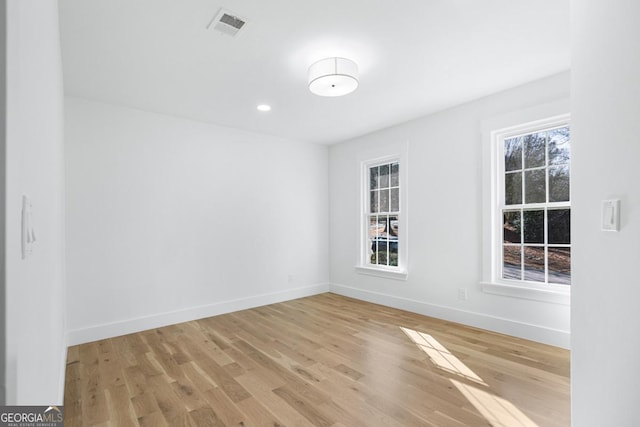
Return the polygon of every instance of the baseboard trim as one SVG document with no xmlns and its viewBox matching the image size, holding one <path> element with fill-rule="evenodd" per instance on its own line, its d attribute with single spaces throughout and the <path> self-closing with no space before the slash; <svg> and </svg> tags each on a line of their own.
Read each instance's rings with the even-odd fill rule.
<svg viewBox="0 0 640 427">
<path fill-rule="evenodd" d="M 339 284 L 322 283 L 278 292 L 237 299 L 180 310 L 104 324 L 68 331 L 67 344 L 71 346 L 169 325 L 232 312 L 329 292 L 361 300 L 425 315 L 552 345 L 564 348 L 570 348 L 570 332 L 527 323 L 471 311 L 433 304 L 402 297 L 355 288 Z M 64 382 L 62 378 L 60 387 L 64 391 Z M 64 360 L 66 366 L 66 345 Z"/>
<path fill-rule="evenodd" d="M 69 331 L 67 338 L 69 346 L 80 344 L 142 331 L 232 312 L 271 304 L 323 293 L 330 291 L 330 283 L 324 283 L 303 287 L 290 289 L 283 291 L 242 298 L 180 310 L 104 324 Z"/>
<path fill-rule="evenodd" d="M 360 289 L 338 284 L 330 284 L 331 292 L 340 295 L 399 309 L 479 328 L 564 348 L 570 348 L 570 332 L 555 329 L 471 311 L 467 311 L 445 306 L 438 305 L 396 296 Z"/>
</svg>

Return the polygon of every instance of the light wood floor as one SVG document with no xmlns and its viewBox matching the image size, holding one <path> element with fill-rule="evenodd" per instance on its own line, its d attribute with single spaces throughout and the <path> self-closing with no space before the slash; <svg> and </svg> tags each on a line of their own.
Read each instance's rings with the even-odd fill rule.
<svg viewBox="0 0 640 427">
<path fill-rule="evenodd" d="M 71 347 L 68 353 L 65 396 L 65 426 L 364 426 L 570 426 L 569 353 L 565 350 L 330 294 L 310 297 Z"/>
</svg>

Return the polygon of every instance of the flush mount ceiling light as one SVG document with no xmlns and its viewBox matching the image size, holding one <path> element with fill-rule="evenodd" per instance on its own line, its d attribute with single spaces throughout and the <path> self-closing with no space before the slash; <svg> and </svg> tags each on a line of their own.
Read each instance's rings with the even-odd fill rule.
<svg viewBox="0 0 640 427">
<path fill-rule="evenodd" d="M 354 91 L 358 86 L 358 67 L 356 63 L 349 59 L 337 57 L 330 57 L 316 62 L 309 67 L 309 88 L 311 92 L 317 95 L 330 97 L 346 95 Z"/>
<path fill-rule="evenodd" d="M 258 111 L 264 112 L 268 112 L 272 109 L 270 105 L 266 104 L 260 104 L 256 107 Z"/>
</svg>

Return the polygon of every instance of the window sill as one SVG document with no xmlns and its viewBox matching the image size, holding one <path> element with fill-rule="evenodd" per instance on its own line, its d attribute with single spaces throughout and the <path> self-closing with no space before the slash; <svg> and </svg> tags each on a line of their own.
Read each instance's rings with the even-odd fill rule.
<svg viewBox="0 0 640 427">
<path fill-rule="evenodd" d="M 564 305 L 570 305 L 570 288 L 565 291 L 557 290 L 549 290 L 523 286 L 489 282 L 481 282 L 482 290 L 486 293 L 539 301 Z"/>
<path fill-rule="evenodd" d="M 406 281 L 408 277 L 408 274 L 406 270 L 395 270 L 376 268 L 365 266 L 356 266 L 355 268 L 357 273 L 360 274 L 373 276 L 391 279 L 397 280 Z"/>
</svg>

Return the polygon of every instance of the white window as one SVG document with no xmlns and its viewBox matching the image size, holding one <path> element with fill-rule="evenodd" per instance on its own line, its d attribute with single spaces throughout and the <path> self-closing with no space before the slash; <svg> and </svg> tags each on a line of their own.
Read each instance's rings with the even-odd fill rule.
<svg viewBox="0 0 640 427">
<path fill-rule="evenodd" d="M 367 214 L 368 234 L 365 243 L 368 254 L 366 262 L 370 265 L 388 267 L 398 267 L 398 246 L 400 202 L 399 162 L 396 161 L 368 167 L 369 184 L 368 192 L 369 196 L 367 205 L 368 209 Z"/>
<path fill-rule="evenodd" d="M 406 238 L 403 208 L 404 204 L 403 178 L 405 175 L 400 157 L 388 157 L 362 163 L 363 187 L 362 231 L 360 271 L 364 273 L 374 274 L 394 278 L 406 279 Z"/>
<path fill-rule="evenodd" d="M 527 285 L 551 289 L 557 288 L 571 284 L 571 239 L 570 230 L 571 216 L 570 183 L 570 130 L 567 118 L 502 130 L 493 136 L 498 156 L 496 172 L 497 202 L 494 227 L 496 247 L 493 252 L 494 256 L 495 278 L 497 282 Z"/>
</svg>

